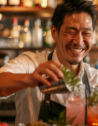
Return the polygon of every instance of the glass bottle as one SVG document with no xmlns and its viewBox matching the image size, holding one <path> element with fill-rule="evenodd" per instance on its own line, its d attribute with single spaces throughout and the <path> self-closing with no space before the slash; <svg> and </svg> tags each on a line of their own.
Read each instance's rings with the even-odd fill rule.
<svg viewBox="0 0 98 126">
<path fill-rule="evenodd" d="M 11 6 L 16 6 L 16 7 L 20 4 L 20 0 L 8 0 L 8 5 Z"/>
<path fill-rule="evenodd" d="M 7 4 L 7 0 L 0 0 L 0 7 L 5 7 Z"/>
<path fill-rule="evenodd" d="M 54 9 L 55 8 L 57 4 L 56 0 L 48 0 L 47 3 L 47 7 L 50 8 Z"/>
<path fill-rule="evenodd" d="M 47 47 L 52 47 L 55 43 L 54 39 L 52 38 L 51 31 L 51 20 L 49 19 L 46 24 L 46 28 L 45 26 L 43 33 L 44 45 Z"/>
<path fill-rule="evenodd" d="M 20 0 L 20 4 L 19 5 L 20 7 L 23 6 L 23 0 Z"/>
<path fill-rule="evenodd" d="M 18 46 L 19 41 L 20 33 L 18 29 L 18 19 L 19 18 L 15 17 L 14 16 L 13 21 L 12 27 L 10 33 L 10 37 L 9 37 L 11 41 L 12 39 L 12 42 L 10 43 L 12 47 L 18 47 Z"/>
<path fill-rule="evenodd" d="M 24 26 L 20 39 L 20 43 L 24 42 L 22 43 L 24 43 L 24 47 L 31 47 L 31 32 L 29 27 L 30 25 L 30 23 L 28 19 L 25 19 Z M 21 44 L 18 45 L 21 46 Z"/>
<path fill-rule="evenodd" d="M 39 18 L 35 20 L 34 27 L 32 31 L 32 46 L 35 48 L 40 48 L 44 45 L 43 44 L 42 32 L 43 32 L 41 25 L 41 18 L 40 20 Z"/>
<path fill-rule="evenodd" d="M 34 4 L 36 8 L 41 8 L 41 0 L 34 0 Z"/>
<path fill-rule="evenodd" d="M 47 8 L 47 1 L 49 0 L 42 0 L 41 3 L 41 8 Z"/>
<path fill-rule="evenodd" d="M 22 3 L 23 1 L 23 6 L 28 7 L 33 7 L 33 0 L 23 0 Z"/>
</svg>

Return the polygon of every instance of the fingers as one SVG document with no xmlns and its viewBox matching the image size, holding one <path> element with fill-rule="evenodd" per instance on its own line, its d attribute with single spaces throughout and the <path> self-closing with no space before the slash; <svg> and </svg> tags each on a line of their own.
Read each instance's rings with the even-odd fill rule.
<svg viewBox="0 0 98 126">
<path fill-rule="evenodd" d="M 60 76 L 59 78 L 54 72 L 47 68 L 43 69 L 45 70 L 41 69 L 40 69 L 39 73 L 42 74 L 43 74 L 43 73 L 54 81 L 57 81 L 55 82 L 59 81 Z"/>
<path fill-rule="evenodd" d="M 62 78 L 63 76 L 63 74 L 60 67 L 61 66 L 58 62 L 54 61 L 49 61 L 45 63 L 44 63 L 39 66 L 40 70 L 39 72 L 40 74 L 44 72 L 45 72 L 45 74 L 50 76 L 51 77 L 55 79 L 58 77 L 58 78 Z"/>
<path fill-rule="evenodd" d="M 32 75 L 31 80 L 30 87 L 34 87 L 38 85 L 39 82 L 45 85 L 50 86 L 51 86 L 51 82 L 49 81 L 47 81 L 49 80 L 43 77 L 35 71 Z M 30 80 L 30 79 L 29 78 L 29 80 Z M 33 82 L 32 83 L 32 81 L 33 81 Z"/>
<path fill-rule="evenodd" d="M 48 61 L 39 65 L 35 70 L 32 75 L 33 84 L 35 85 L 30 84 L 32 85 L 30 86 L 37 86 L 39 82 L 40 82 L 48 86 L 51 86 L 51 81 L 53 81 L 57 82 L 61 79 L 59 78 L 63 78 L 63 73 L 61 71 L 60 65 L 61 67 L 60 63 L 57 62 L 52 60 L 53 61 Z M 46 78 L 45 77 L 46 76 L 47 77 L 48 77 L 48 79 Z M 42 76 L 44 75 L 45 75 L 45 76 Z"/>
<path fill-rule="evenodd" d="M 51 82 L 49 81 L 47 81 L 49 80 L 42 77 L 39 75 L 35 76 L 37 77 L 37 83 L 39 83 L 39 82 L 45 85 L 50 86 L 51 86 Z"/>
</svg>

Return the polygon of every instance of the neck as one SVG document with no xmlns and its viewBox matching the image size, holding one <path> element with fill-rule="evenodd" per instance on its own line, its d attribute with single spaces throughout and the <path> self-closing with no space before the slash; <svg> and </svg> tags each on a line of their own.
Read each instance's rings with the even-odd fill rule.
<svg viewBox="0 0 98 126">
<path fill-rule="evenodd" d="M 76 72 L 75 73 L 75 75 L 77 75 L 79 71 L 79 68 L 80 64 L 74 64 L 76 65 L 72 64 L 71 64 L 65 59 L 60 56 L 59 56 L 58 52 L 56 52 L 57 54 L 58 60 L 59 58 L 60 63 L 64 65 L 72 71 Z"/>
</svg>

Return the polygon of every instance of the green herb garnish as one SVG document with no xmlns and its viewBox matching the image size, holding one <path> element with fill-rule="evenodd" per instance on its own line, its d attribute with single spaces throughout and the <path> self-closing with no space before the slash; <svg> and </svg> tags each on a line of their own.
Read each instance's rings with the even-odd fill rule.
<svg viewBox="0 0 98 126">
<path fill-rule="evenodd" d="M 98 91 L 94 91 L 87 99 L 89 105 L 92 105 L 90 106 L 97 104 L 98 102 Z"/>
<path fill-rule="evenodd" d="M 74 71 L 69 71 L 71 70 L 63 65 L 62 69 L 61 69 L 63 73 L 64 77 L 64 79 L 67 85 L 71 87 L 72 91 L 76 88 L 78 89 L 78 84 L 77 83 L 81 80 L 79 78 L 75 79 L 75 75 Z"/>
<path fill-rule="evenodd" d="M 74 121 L 76 117 L 76 116 L 71 118 L 70 120 L 69 118 L 67 122 L 66 119 L 66 110 L 62 111 L 60 115 L 58 120 L 54 119 L 53 121 L 51 120 L 49 120 L 50 123 L 55 124 L 58 126 L 64 126 L 71 125 Z M 77 126 L 78 126 L 78 124 L 74 125 Z"/>
</svg>

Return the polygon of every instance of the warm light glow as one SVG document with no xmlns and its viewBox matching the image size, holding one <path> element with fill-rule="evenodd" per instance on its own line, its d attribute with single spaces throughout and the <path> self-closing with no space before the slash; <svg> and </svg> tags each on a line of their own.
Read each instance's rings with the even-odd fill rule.
<svg viewBox="0 0 98 126">
<path fill-rule="evenodd" d="M 98 0 L 94 0 L 93 3 L 94 4 L 98 4 Z"/>
<path fill-rule="evenodd" d="M 51 17 L 50 18 L 52 17 L 52 13 L 41 13 L 40 16 L 45 17 L 49 17 L 47 18 Z"/>
<path fill-rule="evenodd" d="M 47 6 L 47 0 L 42 0 L 41 5 L 42 8 L 46 8 Z"/>
<path fill-rule="evenodd" d="M 28 30 L 27 26 L 25 29 L 24 27 L 24 31 L 27 32 Z"/>
<path fill-rule="evenodd" d="M 6 28 L 6 30 L 5 28 L 2 34 L 3 37 L 8 37 L 10 33 L 9 29 Z"/>
<path fill-rule="evenodd" d="M 71 100 L 74 101 L 73 97 Z"/>
<path fill-rule="evenodd" d="M 22 26 L 20 25 L 18 25 L 18 30 L 21 31 L 22 30 Z"/>
<path fill-rule="evenodd" d="M 24 47 L 24 42 L 22 41 L 20 41 L 18 45 L 21 49 L 22 48 Z"/>
<path fill-rule="evenodd" d="M 2 14 L 0 12 L 0 20 L 2 20 Z"/>
<path fill-rule="evenodd" d="M 93 126 L 98 126 L 98 123 L 92 123 Z"/>
</svg>

